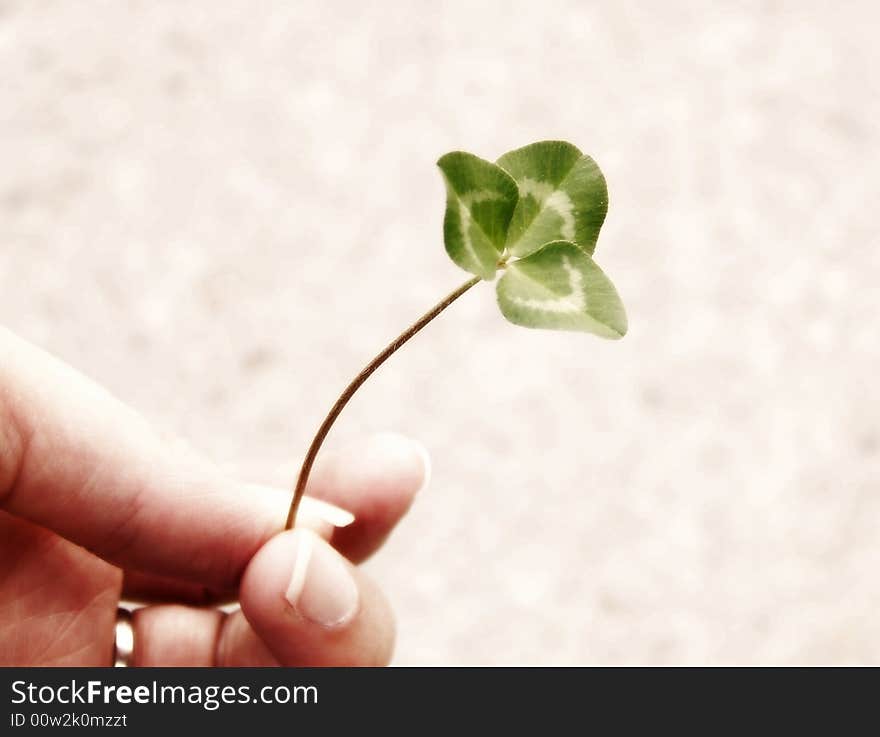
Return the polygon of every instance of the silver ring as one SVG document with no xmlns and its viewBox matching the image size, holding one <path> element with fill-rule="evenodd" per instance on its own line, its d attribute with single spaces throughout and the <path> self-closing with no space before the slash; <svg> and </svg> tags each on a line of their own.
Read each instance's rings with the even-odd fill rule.
<svg viewBox="0 0 880 737">
<path fill-rule="evenodd" d="M 120 606 L 117 610 L 117 616 L 115 628 L 114 667 L 130 667 L 134 650 L 134 631 L 132 621 L 132 612 Z"/>
</svg>

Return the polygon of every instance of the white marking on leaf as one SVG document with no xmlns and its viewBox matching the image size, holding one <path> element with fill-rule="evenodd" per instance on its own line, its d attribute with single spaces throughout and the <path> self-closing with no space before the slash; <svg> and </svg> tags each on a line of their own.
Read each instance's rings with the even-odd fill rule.
<svg viewBox="0 0 880 737">
<path fill-rule="evenodd" d="M 459 196 L 459 215 L 462 240 L 466 250 L 476 264 L 481 265 L 481 261 L 477 254 L 471 239 L 469 231 L 471 220 L 471 213 L 470 209 L 472 205 L 480 202 L 489 201 L 504 200 L 503 194 L 489 190 L 475 190 Z"/>
<path fill-rule="evenodd" d="M 541 208 L 547 199 L 551 196 L 554 191 L 554 187 L 549 183 L 527 177 L 523 177 L 518 183 L 520 195 L 523 197 L 530 195 L 536 199 Z"/>
<path fill-rule="evenodd" d="M 555 210 L 562 218 L 561 233 L 564 240 L 574 240 L 576 232 L 575 228 L 574 207 L 573 203 L 568 194 L 561 190 L 556 190 L 545 203 L 545 207 Z"/>
<path fill-rule="evenodd" d="M 510 295 L 509 299 L 520 306 L 540 311 L 552 313 L 582 313 L 586 311 L 587 303 L 586 297 L 583 287 L 584 278 L 582 272 L 572 265 L 567 256 L 562 256 L 562 265 L 567 274 L 569 283 L 570 293 L 551 299 L 528 298 Z"/>
<path fill-rule="evenodd" d="M 518 183 L 521 197 L 530 195 L 535 198 L 541 210 L 549 208 L 553 210 L 560 216 L 562 223 L 560 231 L 563 240 L 574 240 L 576 232 L 576 226 L 574 214 L 574 205 L 568 194 L 562 190 L 554 188 L 550 183 L 524 177 Z"/>
</svg>

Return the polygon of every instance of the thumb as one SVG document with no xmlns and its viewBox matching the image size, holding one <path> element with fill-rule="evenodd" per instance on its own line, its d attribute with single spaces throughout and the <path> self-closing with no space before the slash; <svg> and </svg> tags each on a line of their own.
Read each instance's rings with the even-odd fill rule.
<svg viewBox="0 0 880 737">
<path fill-rule="evenodd" d="M 394 640 L 393 616 L 385 598 L 377 586 L 326 542 L 309 530 L 298 529 L 278 534 L 261 548 L 249 563 L 241 582 L 240 599 L 242 611 L 256 633 L 282 665 L 335 666 L 350 665 L 375 666 L 388 664 L 392 653 Z"/>
</svg>

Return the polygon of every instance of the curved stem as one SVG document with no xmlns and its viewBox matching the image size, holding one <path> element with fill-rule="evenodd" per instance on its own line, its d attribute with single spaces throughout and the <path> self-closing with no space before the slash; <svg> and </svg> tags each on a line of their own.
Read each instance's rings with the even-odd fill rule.
<svg viewBox="0 0 880 737">
<path fill-rule="evenodd" d="M 390 343 L 385 349 L 369 362 L 341 394 L 320 426 L 310 445 L 302 465 L 285 525 L 285 530 L 293 527 L 300 502 L 304 493 L 313 464 L 326 436 L 342 410 L 358 389 L 381 365 L 403 345 L 457 299 L 480 281 L 481 277 L 473 277 L 448 295 Z"/>
</svg>

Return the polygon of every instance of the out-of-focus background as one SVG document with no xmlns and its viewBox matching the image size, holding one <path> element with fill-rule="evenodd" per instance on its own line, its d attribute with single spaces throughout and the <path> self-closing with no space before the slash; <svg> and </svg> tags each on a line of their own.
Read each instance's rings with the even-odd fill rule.
<svg viewBox="0 0 880 737">
<path fill-rule="evenodd" d="M 222 464 L 259 481 L 289 484 L 307 442 L 339 390 L 386 341 L 465 277 L 442 251 L 444 192 L 434 160 L 449 149 L 466 149 L 488 158 L 541 138 L 569 139 L 600 162 L 610 185 L 610 209 L 596 255 L 629 307 L 630 332 L 622 342 L 514 328 L 501 319 L 490 285 L 473 291 L 390 361 L 349 406 L 327 443 L 333 447 L 373 430 L 396 429 L 421 438 L 434 456 L 434 480 L 385 549 L 367 565 L 388 591 L 400 619 L 396 663 L 557 663 L 880 662 L 880 342 L 877 325 L 880 264 L 876 204 L 880 156 L 877 11 L 874 3 L 510 2 L 68 2 L 0 0 L 0 320 L 20 335 L 53 351 Z"/>
</svg>

